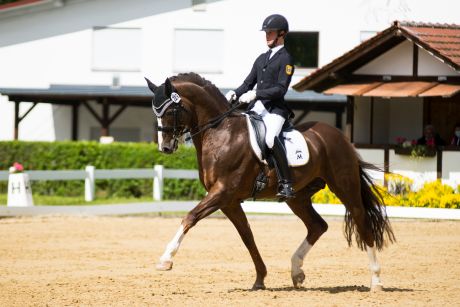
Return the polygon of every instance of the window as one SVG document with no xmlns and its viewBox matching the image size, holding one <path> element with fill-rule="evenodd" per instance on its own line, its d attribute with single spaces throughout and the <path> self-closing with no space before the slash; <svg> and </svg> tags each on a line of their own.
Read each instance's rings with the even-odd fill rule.
<svg viewBox="0 0 460 307">
<path fill-rule="evenodd" d="M 288 32 L 285 43 L 286 48 L 294 59 L 294 63 L 296 67 L 303 68 L 314 68 L 318 67 L 319 34 L 319 32 Z"/>
<path fill-rule="evenodd" d="M 174 52 L 174 72 L 180 72 L 215 73 L 222 73 L 222 69 L 224 60 L 224 31 L 216 29 L 175 29 L 174 38 L 175 43 Z"/>
<path fill-rule="evenodd" d="M 120 28 L 98 27 L 93 29 L 93 39 L 92 62 L 93 70 L 102 71 L 140 71 L 141 67 L 141 29 L 137 28 Z"/>
</svg>

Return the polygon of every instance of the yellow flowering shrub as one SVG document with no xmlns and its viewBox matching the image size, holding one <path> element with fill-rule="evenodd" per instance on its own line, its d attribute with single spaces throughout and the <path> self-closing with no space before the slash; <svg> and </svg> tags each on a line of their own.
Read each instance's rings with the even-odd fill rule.
<svg viewBox="0 0 460 307">
<path fill-rule="evenodd" d="M 447 194 L 449 195 L 444 195 L 440 198 L 440 202 L 439 207 L 442 208 L 453 208 L 460 209 L 460 194 Z"/>
<path fill-rule="evenodd" d="M 335 194 L 331 191 L 327 185 L 326 186 L 326 187 L 315 194 L 312 198 L 312 202 L 314 203 L 333 204 L 340 204 L 342 203 Z"/>
<path fill-rule="evenodd" d="M 417 192 L 406 190 L 406 184 L 412 184 L 410 180 L 407 180 L 403 178 L 395 177 L 388 177 L 397 181 L 400 186 L 405 188 L 399 190 L 400 192 L 396 194 L 390 193 L 385 187 L 377 186 L 377 190 L 381 193 L 387 206 L 425 207 L 436 208 L 453 208 L 460 209 L 460 193 L 456 192 L 452 187 L 442 184 L 440 180 L 427 183 Z M 341 202 L 326 185 L 325 189 L 318 192 L 312 197 L 312 202 L 315 203 L 340 204 Z"/>
</svg>

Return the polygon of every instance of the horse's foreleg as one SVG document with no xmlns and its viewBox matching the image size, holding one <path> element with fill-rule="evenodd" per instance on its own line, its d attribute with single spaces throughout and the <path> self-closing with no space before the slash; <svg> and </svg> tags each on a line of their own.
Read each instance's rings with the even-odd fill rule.
<svg viewBox="0 0 460 307">
<path fill-rule="evenodd" d="M 253 234 L 249 225 L 248 221 L 240 203 L 235 203 L 221 208 L 222 212 L 226 215 L 233 224 L 237 230 L 249 252 L 254 263 L 257 275 L 256 280 L 252 288 L 256 290 L 261 289 L 265 289 L 264 280 L 267 274 L 266 267 L 261 257 L 257 247 L 254 240 Z"/>
<path fill-rule="evenodd" d="M 168 243 L 165 251 L 161 257 L 160 258 L 160 262 L 157 264 L 156 269 L 162 271 L 171 270 L 173 264 L 172 259 L 177 252 L 181 243 L 182 240 L 185 234 L 183 225 L 182 224 L 173 239 Z"/>
<path fill-rule="evenodd" d="M 371 291 L 379 291 L 383 290 L 383 285 L 380 279 L 380 266 L 377 260 L 376 254 L 376 250 L 375 246 L 372 247 L 366 246 L 367 253 L 369 258 L 369 267 L 372 273 L 371 280 L 371 285 L 370 287 Z"/>
<path fill-rule="evenodd" d="M 195 208 L 190 211 L 182 221 L 181 225 L 179 229 L 174 237 L 168 244 L 163 254 L 160 258 L 160 262 L 156 266 L 157 270 L 171 270 L 173 265 L 173 258 L 175 254 L 176 254 L 185 235 L 191 227 L 192 227 L 200 220 L 211 214 L 220 208 L 224 204 L 221 200 L 223 196 L 222 190 L 215 189 L 215 191 L 211 191 Z"/>
</svg>

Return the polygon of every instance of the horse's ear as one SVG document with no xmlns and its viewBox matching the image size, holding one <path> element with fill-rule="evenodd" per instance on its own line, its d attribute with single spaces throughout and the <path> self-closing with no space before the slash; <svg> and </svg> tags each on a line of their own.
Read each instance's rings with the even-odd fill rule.
<svg viewBox="0 0 460 307">
<path fill-rule="evenodd" d="M 151 82 L 148 78 L 144 77 L 144 78 L 146 81 L 150 90 L 151 90 L 154 94 L 157 88 L 157 86 Z"/>
<path fill-rule="evenodd" d="M 170 97 L 172 93 L 173 92 L 175 91 L 174 87 L 169 79 L 170 78 L 166 78 L 164 85 L 165 84 L 164 92 L 166 96 L 166 97 Z"/>
</svg>

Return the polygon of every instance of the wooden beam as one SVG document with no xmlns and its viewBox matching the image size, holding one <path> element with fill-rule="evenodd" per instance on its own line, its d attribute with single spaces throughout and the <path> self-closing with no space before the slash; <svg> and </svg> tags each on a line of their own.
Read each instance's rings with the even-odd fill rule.
<svg viewBox="0 0 460 307">
<path fill-rule="evenodd" d="M 308 115 L 310 111 L 308 110 L 303 111 L 300 115 L 300 116 L 295 117 L 295 119 L 293 123 L 294 126 L 298 124 Z"/>
<path fill-rule="evenodd" d="M 113 117 L 110 117 L 109 122 L 108 124 L 111 125 L 116 118 L 126 109 L 128 105 L 126 104 L 121 106 L 120 107 L 117 111 L 116 111 L 114 115 L 111 116 Z"/>
<path fill-rule="evenodd" d="M 103 121 L 102 123 L 102 119 L 96 112 L 88 103 L 87 101 L 83 101 L 83 104 L 94 117 L 99 123 L 102 127 Z"/>
<path fill-rule="evenodd" d="M 38 103 L 39 102 L 35 102 L 26 112 L 25 114 L 19 117 L 19 122 L 21 122 L 32 110 Z"/>
<path fill-rule="evenodd" d="M 419 50 L 418 46 L 414 43 L 413 44 L 413 70 L 412 75 L 413 77 L 417 77 L 418 75 L 418 66 Z"/>
</svg>

